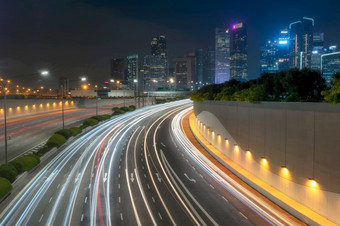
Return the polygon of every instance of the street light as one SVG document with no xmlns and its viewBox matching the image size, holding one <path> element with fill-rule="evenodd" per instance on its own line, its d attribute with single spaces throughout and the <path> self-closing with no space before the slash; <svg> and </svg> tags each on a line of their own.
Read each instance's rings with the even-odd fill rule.
<svg viewBox="0 0 340 226">
<path fill-rule="evenodd" d="M 135 106 L 137 109 L 137 102 L 136 95 L 137 81 L 138 83 L 137 79 L 135 79 L 133 80 L 134 84 L 134 92 Z"/>
<path fill-rule="evenodd" d="M 0 85 L 2 86 L 4 93 L 4 126 L 5 134 L 4 132 L 5 140 L 5 161 L 6 165 L 8 165 L 8 161 L 7 144 L 7 118 L 6 114 L 7 110 L 7 106 L 6 91 L 6 85 L 10 83 L 10 80 L 7 80 L 7 81 L 1 78 L 0 81 Z"/>
</svg>

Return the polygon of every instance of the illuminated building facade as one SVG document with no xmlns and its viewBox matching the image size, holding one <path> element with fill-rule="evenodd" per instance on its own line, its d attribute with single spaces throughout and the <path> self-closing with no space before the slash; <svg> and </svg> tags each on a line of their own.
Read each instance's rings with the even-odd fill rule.
<svg viewBox="0 0 340 226">
<path fill-rule="evenodd" d="M 227 29 L 216 28 L 215 33 L 215 82 L 216 84 L 223 83 L 230 80 L 230 36 L 229 29 L 225 30 Z"/>
<path fill-rule="evenodd" d="M 124 58 L 115 58 L 111 59 L 111 78 L 115 80 L 116 81 L 121 81 L 125 80 L 125 62 L 126 62 Z"/>
<path fill-rule="evenodd" d="M 331 52 L 333 53 L 329 53 L 321 55 L 321 65 L 322 75 L 325 80 L 327 85 L 331 85 L 332 77 L 335 74 L 339 72 L 340 72 L 340 52 Z"/>
<path fill-rule="evenodd" d="M 138 54 L 134 54 L 127 56 L 127 78 L 128 88 L 130 89 L 134 89 L 135 87 L 134 80 L 138 80 Z"/>
<path fill-rule="evenodd" d="M 151 45 L 151 55 L 154 56 L 161 56 L 163 62 L 162 63 L 162 64 L 164 68 L 164 74 L 165 76 L 162 81 L 163 82 L 165 81 L 169 71 L 168 61 L 167 46 L 166 41 L 166 37 L 162 35 L 160 35 L 160 36 L 152 38 Z"/>
<path fill-rule="evenodd" d="M 297 68 L 301 69 L 306 67 L 307 68 L 311 68 L 311 58 L 313 46 L 314 19 L 303 17 L 302 21 L 298 21 L 294 22 L 289 25 L 290 43 L 289 45 L 290 49 L 290 68 Z"/>
<path fill-rule="evenodd" d="M 231 33 L 231 41 L 230 62 L 230 78 L 241 80 L 247 79 L 248 68 L 247 57 L 247 30 L 246 23 L 241 22 L 233 25 L 230 31 Z"/>
<path fill-rule="evenodd" d="M 270 73 L 277 72 L 278 70 L 278 53 L 277 42 L 275 41 L 268 41 L 265 46 L 261 48 L 260 63 L 260 74 L 266 73 Z"/>
</svg>

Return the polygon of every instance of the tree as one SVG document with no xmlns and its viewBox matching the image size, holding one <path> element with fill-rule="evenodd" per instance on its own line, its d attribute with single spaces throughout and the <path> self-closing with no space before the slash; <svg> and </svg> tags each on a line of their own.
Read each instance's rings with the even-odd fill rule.
<svg viewBox="0 0 340 226">
<path fill-rule="evenodd" d="M 331 88 L 322 92 L 322 94 L 324 97 L 324 101 L 330 103 L 335 104 L 340 102 L 340 72 L 337 73 L 333 75 L 332 86 Z"/>
</svg>

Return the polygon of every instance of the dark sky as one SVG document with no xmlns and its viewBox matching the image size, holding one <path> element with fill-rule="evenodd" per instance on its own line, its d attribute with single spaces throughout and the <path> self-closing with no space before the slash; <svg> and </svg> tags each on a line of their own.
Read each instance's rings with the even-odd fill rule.
<svg viewBox="0 0 340 226">
<path fill-rule="evenodd" d="M 38 80 L 38 76 L 33 76 L 38 70 L 46 68 L 51 71 L 51 79 L 64 76 L 77 80 L 83 74 L 93 79 L 97 78 L 107 79 L 110 74 L 110 68 L 109 59 L 113 57 L 123 57 L 135 51 L 143 55 L 150 53 L 150 41 L 152 36 L 162 34 L 167 36 L 168 49 L 170 57 L 182 56 L 187 52 L 199 47 L 214 46 L 214 30 L 216 26 L 228 25 L 241 20 L 248 23 L 249 76 L 253 77 L 259 74 L 259 50 L 262 43 L 276 34 L 290 23 L 300 19 L 304 16 L 315 18 L 315 31 L 321 31 L 325 33 L 326 44 L 340 45 L 340 0 L 287 0 L 283 1 L 267 0 L 263 1 L 247 0 L 222 1 L 192 0 L 187 1 L 173 0 L 151 1 L 144 0 L 106 1 L 102 0 L 90 1 L 66 0 L 0 0 L 0 76 L 14 78 L 21 75 L 32 81 Z"/>
</svg>

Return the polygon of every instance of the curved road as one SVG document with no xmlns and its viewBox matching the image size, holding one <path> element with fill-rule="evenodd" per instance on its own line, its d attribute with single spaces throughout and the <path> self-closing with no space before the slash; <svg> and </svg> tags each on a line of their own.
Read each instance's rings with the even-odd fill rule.
<svg viewBox="0 0 340 226">
<path fill-rule="evenodd" d="M 248 201 L 252 198 L 242 192 L 238 193 L 228 186 L 225 178 L 214 169 L 194 150 L 180 131 L 180 116 L 191 109 L 192 104 L 188 101 L 177 102 L 147 107 L 114 118 L 101 124 L 72 142 L 62 147 L 59 155 L 44 167 L 0 215 L 0 225 L 248 225 L 289 224 L 279 217 L 255 203 Z"/>
</svg>

